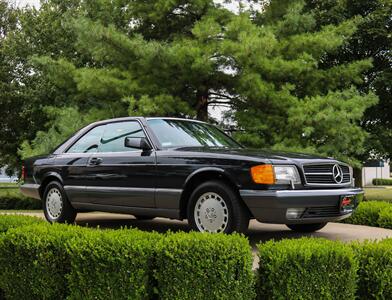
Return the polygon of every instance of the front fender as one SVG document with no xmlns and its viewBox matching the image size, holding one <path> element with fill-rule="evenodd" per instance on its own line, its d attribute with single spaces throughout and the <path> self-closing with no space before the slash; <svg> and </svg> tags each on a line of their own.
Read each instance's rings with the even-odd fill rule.
<svg viewBox="0 0 392 300">
<path fill-rule="evenodd" d="M 184 190 L 191 180 L 197 176 L 201 175 L 204 173 L 217 173 L 221 175 L 224 178 L 228 180 L 237 187 L 239 188 L 241 185 L 235 180 L 234 176 L 222 168 L 216 167 L 204 167 L 196 170 L 189 175 L 188 176 L 185 181 L 183 187 Z"/>
</svg>

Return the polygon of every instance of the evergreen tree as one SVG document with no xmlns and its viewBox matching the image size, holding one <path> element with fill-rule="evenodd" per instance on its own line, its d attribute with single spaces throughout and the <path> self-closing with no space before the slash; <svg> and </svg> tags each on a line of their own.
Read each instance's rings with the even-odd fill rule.
<svg viewBox="0 0 392 300">
<path fill-rule="evenodd" d="M 377 101 L 375 95 L 355 89 L 363 82 L 363 75 L 371 66 L 371 60 L 361 59 L 329 65 L 325 60 L 346 45 L 348 39 L 355 33 L 360 20 L 355 18 L 329 25 L 319 25 L 313 12 L 307 10 L 303 1 L 273 1 L 261 12 L 243 9 L 238 15 L 211 0 L 108 1 L 47 0 L 39 11 L 29 10 L 22 13 L 29 27 L 24 26 L 14 31 L 21 37 L 34 36 L 25 46 L 33 57 L 25 63 L 34 70 L 35 83 L 28 83 L 40 108 L 52 105 L 62 107 L 63 114 L 54 119 L 54 108 L 45 108 L 45 122 L 35 140 L 27 139 L 22 148 L 21 155 L 28 155 L 49 149 L 52 143 L 66 137 L 72 124 L 80 126 L 87 122 L 107 116 L 142 115 L 183 116 L 207 120 L 209 105 L 226 104 L 232 107 L 229 115 L 241 130 L 237 135 L 241 141 L 251 146 L 314 152 L 352 161 L 363 152 L 366 133 L 359 125 L 365 110 Z M 49 34 L 50 45 L 37 37 Z M 58 20 L 51 28 L 46 22 L 52 19 Z M 76 117 L 80 122 L 69 122 Z M 34 126 L 43 124 L 34 120 Z"/>
<path fill-rule="evenodd" d="M 318 153 L 357 163 L 356 157 L 364 153 L 364 143 L 367 133 L 358 126 L 365 110 L 377 102 L 377 98 L 371 93 L 361 93 L 353 86 L 363 82 L 363 73 L 371 67 L 371 60 L 365 59 L 331 65 L 324 64 L 329 54 L 335 53 L 341 49 L 356 30 L 359 19 L 346 20 L 336 25 L 318 26 L 313 12 L 305 12 L 303 1 L 292 1 L 288 2 L 272 1 L 266 11 L 256 16 L 255 23 L 258 33 L 270 38 L 264 42 L 256 43 L 257 38 L 249 34 L 252 30 L 238 31 L 238 35 L 242 37 L 243 41 L 238 41 L 239 53 L 243 59 L 240 64 L 243 75 L 239 78 L 237 92 L 242 95 L 242 99 L 235 103 L 235 118 L 240 126 L 246 133 L 239 136 L 241 140 L 254 146 Z M 251 47 L 251 45 L 264 45 L 264 50 Z M 241 49 L 245 47 L 248 51 L 245 56 Z"/>
<path fill-rule="evenodd" d="M 323 64 L 329 65 L 349 63 L 354 61 L 371 58 L 374 65 L 365 72 L 366 80 L 356 85 L 359 90 L 364 92 L 373 91 L 379 98 L 379 103 L 367 109 L 361 121 L 361 126 L 370 134 L 365 144 L 367 150 L 359 158 L 365 161 L 370 155 L 373 157 L 390 158 L 392 154 L 392 96 L 391 92 L 392 84 L 392 58 L 391 54 L 392 48 L 392 1 L 388 0 L 306 0 L 306 10 L 314 13 L 318 28 L 329 24 L 338 24 L 359 15 L 361 20 L 356 31 L 339 50 L 328 55 Z"/>
</svg>

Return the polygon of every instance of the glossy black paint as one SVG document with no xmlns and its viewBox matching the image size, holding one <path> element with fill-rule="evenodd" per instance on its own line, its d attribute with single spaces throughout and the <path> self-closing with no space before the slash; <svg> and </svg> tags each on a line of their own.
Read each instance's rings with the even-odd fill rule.
<svg viewBox="0 0 392 300">
<path fill-rule="evenodd" d="M 102 121 L 94 123 L 82 129 L 60 146 L 50 155 L 30 158 L 25 161 L 26 174 L 24 192 L 33 195 L 35 191 L 25 191 L 29 189 L 38 188 L 38 194 L 42 197 L 45 185 L 52 180 L 59 180 L 63 185 L 71 204 L 78 209 L 94 209 L 106 211 L 136 213 L 143 209 L 147 214 L 152 215 L 180 218 L 184 217 L 183 202 L 189 200 L 183 195 L 188 195 L 192 180 L 197 177 L 199 181 L 205 178 L 219 178 L 226 181 L 239 191 L 246 190 L 260 191 L 265 190 L 288 190 L 291 186 L 267 185 L 254 184 L 250 174 L 250 168 L 255 165 L 266 164 L 293 165 L 297 166 L 302 182 L 305 182 L 302 168 L 303 164 L 320 162 L 338 162 L 334 159 L 295 153 L 281 153 L 241 148 L 235 149 L 192 147 L 163 149 L 157 138 L 148 126 L 146 119 L 141 117 L 131 117 Z M 137 120 L 142 127 L 152 149 L 133 151 L 98 153 L 65 153 L 78 139 L 95 126 L 129 120 Z M 301 184 L 294 187 L 300 190 L 307 190 L 348 188 L 350 184 L 339 186 L 320 186 Z"/>
</svg>

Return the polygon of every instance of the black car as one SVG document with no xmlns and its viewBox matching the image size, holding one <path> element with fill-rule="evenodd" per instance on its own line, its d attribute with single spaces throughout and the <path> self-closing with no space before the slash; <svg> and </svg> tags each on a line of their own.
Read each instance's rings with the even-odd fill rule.
<svg viewBox="0 0 392 300">
<path fill-rule="evenodd" d="M 246 149 L 215 126 L 200 121 L 172 118 L 156 118 L 128 117 L 97 122 L 83 128 L 49 155 L 27 159 L 24 164 L 22 192 L 28 196 L 42 199 L 45 215 L 49 222 L 73 222 L 78 211 L 100 211 L 131 214 L 140 219 L 163 217 L 178 219 L 187 219 L 192 228 L 199 231 L 218 232 L 246 231 L 250 219 L 254 218 L 261 222 L 286 224 L 290 229 L 298 231 L 314 231 L 322 228 L 330 221 L 341 220 L 350 216 L 363 195 L 363 190 L 353 187 L 353 169 L 346 164 L 332 159 L 301 154 L 279 153 Z"/>
</svg>

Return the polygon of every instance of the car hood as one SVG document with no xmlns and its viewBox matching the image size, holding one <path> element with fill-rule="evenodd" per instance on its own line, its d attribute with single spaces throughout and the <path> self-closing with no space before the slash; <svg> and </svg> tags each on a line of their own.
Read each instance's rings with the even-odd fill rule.
<svg viewBox="0 0 392 300">
<path fill-rule="evenodd" d="M 226 155 L 238 156 L 251 158 L 262 159 L 266 159 L 270 161 L 275 164 L 279 164 L 280 163 L 284 164 L 289 163 L 306 163 L 320 161 L 325 161 L 332 162 L 337 161 L 332 158 L 330 158 L 323 156 L 291 152 L 275 151 L 263 149 L 241 148 L 201 147 L 181 147 L 174 150 L 183 151 L 196 152 L 209 153 L 217 155 L 221 154 Z"/>
</svg>

